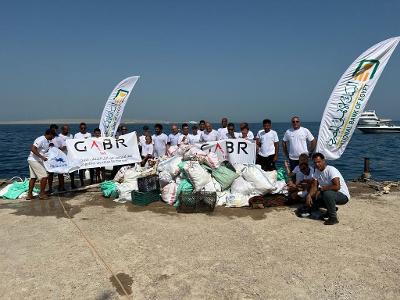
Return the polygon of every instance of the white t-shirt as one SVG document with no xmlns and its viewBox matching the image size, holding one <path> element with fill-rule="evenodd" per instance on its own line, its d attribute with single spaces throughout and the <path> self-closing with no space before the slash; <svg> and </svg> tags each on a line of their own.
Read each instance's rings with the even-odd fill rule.
<svg viewBox="0 0 400 300">
<path fill-rule="evenodd" d="M 239 134 L 240 135 L 238 132 L 234 132 L 234 137 L 231 137 L 229 134 L 228 136 L 228 132 L 222 135 L 219 135 L 221 140 L 229 139 L 236 138 L 234 139 L 239 138 Z"/>
<path fill-rule="evenodd" d="M 329 165 L 325 167 L 325 168 L 322 172 L 315 168 L 313 178 L 317 180 L 320 187 L 332 185 L 332 180 L 335 178 L 339 178 L 340 182 L 340 188 L 339 192 L 347 196 L 350 201 L 350 196 L 348 188 L 341 174 L 335 167 Z"/>
<path fill-rule="evenodd" d="M 144 144 L 146 144 L 145 138 L 146 136 L 145 135 L 141 135 L 139 138 L 139 144 L 143 147 Z"/>
<path fill-rule="evenodd" d="M 219 135 L 219 137 L 224 137 L 228 132 L 228 131 L 227 127 L 223 128 L 219 128 L 217 131 Z"/>
<path fill-rule="evenodd" d="M 44 135 L 35 139 L 35 140 L 33 144 L 37 149 L 40 154 L 44 156 L 47 152 L 49 149 L 50 140 L 49 142 Z M 36 155 L 31 151 L 28 157 L 28 161 L 35 161 L 42 162 L 42 159 Z"/>
<path fill-rule="evenodd" d="M 314 172 L 314 168 L 310 167 L 309 168 L 310 170 L 309 175 L 303 174 L 299 167 L 300 166 L 296 166 L 292 172 L 296 174 L 296 184 L 297 184 L 305 180 L 309 180 L 313 178 Z"/>
<path fill-rule="evenodd" d="M 148 154 L 153 155 L 154 151 L 154 147 L 152 143 L 149 144 L 145 143 L 146 144 L 142 144 L 142 148 L 141 155 L 144 157 L 148 155 Z"/>
<path fill-rule="evenodd" d="M 179 142 L 179 138 L 181 134 L 179 132 L 175 134 L 172 134 L 174 133 L 169 134 L 168 139 L 168 144 L 169 142 L 171 146 L 175 146 L 178 145 Z"/>
<path fill-rule="evenodd" d="M 254 140 L 254 136 L 253 132 L 249 130 L 246 138 L 244 139 L 249 140 Z M 242 133 L 239 133 L 239 138 L 243 138 Z"/>
<path fill-rule="evenodd" d="M 91 133 L 89 132 L 85 132 L 87 133 L 83 134 L 80 132 L 79 132 L 74 135 L 74 139 L 86 139 L 91 137 Z"/>
<path fill-rule="evenodd" d="M 301 153 L 308 153 L 307 145 L 307 141 L 310 142 L 315 139 L 314 138 L 314 137 L 308 129 L 303 127 L 298 128 L 300 129 L 295 130 L 292 128 L 288 129 L 285 133 L 282 141 L 289 142 L 289 158 L 293 160 L 298 160 Z"/>
<path fill-rule="evenodd" d="M 217 131 L 213 129 L 211 132 L 207 132 L 206 130 L 201 133 L 200 142 L 208 142 L 215 141 L 219 140 L 219 135 Z"/>
<path fill-rule="evenodd" d="M 73 139 L 73 135 L 72 134 L 64 135 L 61 133 L 57 136 L 63 139 L 65 141 L 68 139 Z"/>
<path fill-rule="evenodd" d="M 66 143 L 64 139 L 59 136 L 57 136 L 53 138 L 50 143 L 51 143 L 56 147 L 60 149 L 61 148 L 67 145 L 66 144 Z"/>
<path fill-rule="evenodd" d="M 268 131 L 270 132 L 265 132 L 265 130 L 260 130 L 257 134 L 257 139 L 259 139 L 261 144 L 261 146 L 259 149 L 258 154 L 264 157 L 267 157 L 275 154 L 275 148 L 274 143 L 279 142 L 279 139 L 277 133 L 273 130 Z"/>
<path fill-rule="evenodd" d="M 190 136 L 190 134 L 186 135 L 182 134 L 180 134 L 178 141 L 178 145 L 183 144 L 189 144 Z"/>
<path fill-rule="evenodd" d="M 66 146 L 66 140 L 71 139 L 73 139 L 73 135 L 72 134 L 64 135 L 61 133 L 58 135 L 58 139 L 59 138 L 63 140 L 62 148 L 64 146 Z M 61 150 L 65 153 L 67 153 L 67 149 L 63 149 L 65 150 Z"/>
<path fill-rule="evenodd" d="M 190 134 L 189 137 L 189 143 L 192 144 L 200 143 L 200 139 L 201 135 L 200 132 L 196 132 L 198 133 L 196 135 Z"/>
<path fill-rule="evenodd" d="M 163 156 L 165 155 L 168 141 L 168 137 L 166 134 L 162 133 L 159 135 L 154 134 L 152 137 L 153 142 L 154 146 L 154 156 L 157 157 Z"/>
</svg>

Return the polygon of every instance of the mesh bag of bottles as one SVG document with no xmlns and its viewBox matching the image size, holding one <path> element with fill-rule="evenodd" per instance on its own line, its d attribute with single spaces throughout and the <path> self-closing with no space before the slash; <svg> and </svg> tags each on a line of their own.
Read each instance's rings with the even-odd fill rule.
<svg viewBox="0 0 400 300">
<path fill-rule="evenodd" d="M 182 213 L 191 213 L 212 212 L 215 207 L 217 199 L 217 194 L 214 192 L 199 191 L 194 193 L 183 192 L 179 194 L 178 199 L 177 212 Z"/>
</svg>

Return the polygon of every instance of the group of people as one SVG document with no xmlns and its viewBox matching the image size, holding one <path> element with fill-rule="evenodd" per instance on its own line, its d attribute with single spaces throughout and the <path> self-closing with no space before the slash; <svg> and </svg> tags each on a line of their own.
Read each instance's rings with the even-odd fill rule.
<svg viewBox="0 0 400 300">
<path fill-rule="evenodd" d="M 335 167 L 327 165 L 323 154 L 314 152 L 317 142 L 310 130 L 301 126 L 300 117 L 294 116 L 291 120 L 291 127 L 284 134 L 282 141 L 282 150 L 285 157 L 285 164 L 290 180 L 288 184 L 291 199 L 304 199 L 306 206 L 311 209 L 315 209 L 321 206 L 325 206 L 327 210 L 325 225 L 334 224 L 338 222 L 336 210 L 336 204 L 345 204 L 350 198 L 347 186 L 341 174 Z M 268 119 L 263 120 L 261 129 L 255 135 L 249 128 L 248 123 L 240 123 L 240 131 L 236 132 L 234 123 L 229 123 L 227 118 L 222 118 L 220 128 L 214 130 L 211 123 L 202 120 L 197 124 L 190 127 L 188 123 L 182 124 L 180 129 L 177 124 L 172 124 L 170 133 L 166 135 L 162 124 L 155 124 L 153 135 L 148 126 L 144 126 L 142 134 L 137 137 L 143 164 L 150 159 L 156 159 L 167 154 L 169 147 L 184 144 L 196 144 L 228 139 L 243 139 L 256 143 L 257 152 L 256 163 L 260 165 L 263 170 L 268 171 L 276 170 L 276 163 L 278 159 L 280 144 L 277 132 L 272 129 L 272 122 Z M 66 153 L 66 140 L 71 138 L 82 139 L 92 137 L 85 123 L 80 123 L 79 132 L 73 136 L 70 132 L 68 125 L 63 125 L 58 133 L 58 125 L 51 125 L 44 135 L 36 139 L 33 144 L 28 159 L 30 174 L 30 180 L 28 198 L 33 199 L 32 191 L 37 179 L 40 180 L 40 198 L 45 200 L 48 196 L 45 190 L 48 181 L 50 193 L 52 190 L 53 174 L 47 174 L 42 161 L 48 160 L 45 155 L 50 146 L 57 147 Z M 101 181 L 105 179 L 105 168 L 89 169 L 91 184 L 96 181 Z M 127 125 L 121 125 L 118 129 L 117 135 L 122 135 L 128 133 Z M 59 190 L 64 190 L 64 179 L 63 174 L 59 174 Z M 84 170 L 79 170 L 80 186 L 84 185 Z M 101 131 L 97 127 L 93 132 L 93 137 L 101 137 Z M 71 188 L 75 188 L 74 174 L 70 173 Z M 309 159 L 312 154 L 315 167 L 309 167 Z M 115 171 L 119 168 L 115 167 Z"/>
</svg>

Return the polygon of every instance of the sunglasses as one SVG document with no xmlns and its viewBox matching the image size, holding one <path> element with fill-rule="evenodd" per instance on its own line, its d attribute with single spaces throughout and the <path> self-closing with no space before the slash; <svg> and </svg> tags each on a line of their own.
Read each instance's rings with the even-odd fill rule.
<svg viewBox="0 0 400 300">
<path fill-rule="evenodd" d="M 299 120 L 296 120 L 292 121 L 292 123 L 300 123 L 300 121 Z"/>
</svg>

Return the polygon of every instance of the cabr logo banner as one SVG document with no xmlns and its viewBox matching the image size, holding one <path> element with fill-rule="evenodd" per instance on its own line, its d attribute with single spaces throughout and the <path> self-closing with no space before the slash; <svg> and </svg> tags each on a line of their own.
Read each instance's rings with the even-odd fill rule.
<svg viewBox="0 0 400 300">
<path fill-rule="evenodd" d="M 381 42 L 371 47 L 355 60 L 341 77 L 331 95 L 326 106 L 322 119 L 319 131 L 317 151 L 323 153 L 327 159 L 336 159 L 340 157 L 344 151 L 357 125 L 360 116 L 363 111 L 374 88 L 380 76 L 399 41 L 400 37 L 394 37 Z"/>
<path fill-rule="evenodd" d="M 232 164 L 255 164 L 256 154 L 256 147 L 255 143 L 247 140 L 241 139 L 226 139 L 228 140 L 223 140 L 201 144 L 196 144 L 195 146 L 200 149 L 206 152 L 212 152 L 217 154 L 219 161 L 223 161 L 227 160 Z"/>
<path fill-rule="evenodd" d="M 94 168 L 98 167 L 119 165 L 135 163 L 141 161 L 141 157 L 139 151 L 136 133 L 135 132 L 120 136 L 117 138 L 110 137 L 79 139 L 70 139 L 66 140 L 68 153 L 68 157 L 71 161 L 75 160 L 79 160 L 81 164 L 79 169 Z"/>
<path fill-rule="evenodd" d="M 124 109 L 124 108 L 133 88 L 138 80 L 139 76 L 134 76 L 126 78 L 122 81 L 114 88 L 109 97 L 104 108 L 99 126 L 102 136 L 106 136 L 109 137 L 114 136 L 120 123 Z"/>
</svg>

